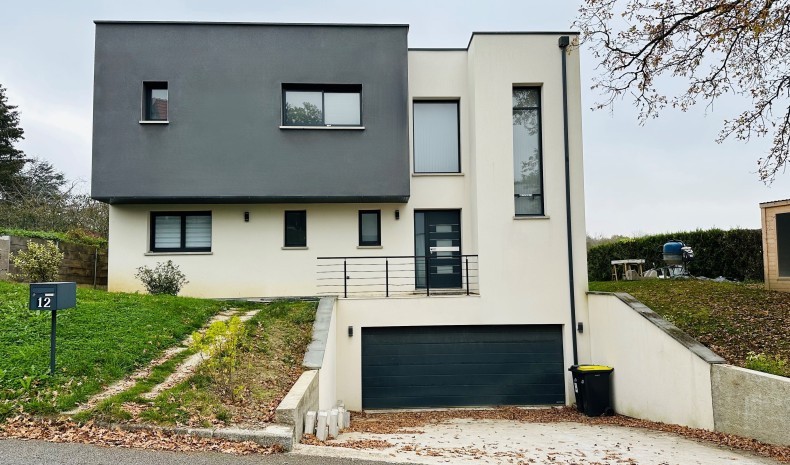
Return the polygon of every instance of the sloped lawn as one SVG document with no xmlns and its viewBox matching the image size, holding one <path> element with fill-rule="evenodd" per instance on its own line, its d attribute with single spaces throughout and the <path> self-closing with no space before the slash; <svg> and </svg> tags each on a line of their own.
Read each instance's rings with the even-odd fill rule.
<svg viewBox="0 0 790 465">
<path fill-rule="evenodd" d="M 790 293 L 765 290 L 762 284 L 721 283 L 695 280 L 646 280 L 642 281 L 592 282 L 588 285 L 591 291 L 615 292 L 627 292 L 734 365 L 746 366 L 748 353 L 761 354 L 790 362 Z M 784 376 L 790 376 L 790 366 L 785 366 Z"/>
<path fill-rule="evenodd" d="M 226 346 L 223 360 L 212 364 L 205 360 L 188 378 L 152 398 L 145 396 L 157 382 L 164 380 L 155 370 L 148 379 L 140 381 L 132 388 L 101 403 L 94 410 L 81 415 L 80 419 L 91 418 L 108 422 L 123 422 L 202 427 L 232 425 L 258 428 L 273 421 L 276 407 L 303 371 L 302 362 L 306 348 L 312 338 L 312 329 L 317 303 L 312 301 L 281 300 L 256 306 L 261 310 L 245 324 L 237 343 Z M 185 354 L 195 353 L 196 347 L 190 347 Z M 228 357 L 232 351 L 233 361 Z"/>
<path fill-rule="evenodd" d="M 28 311 L 28 285 L 0 281 L 0 419 L 19 413 L 48 414 L 70 409 L 107 385 L 126 376 L 147 363 L 206 323 L 211 316 L 231 305 L 246 308 L 246 304 L 180 297 L 117 293 L 77 288 L 77 308 L 59 311 L 57 319 L 57 368 L 54 376 L 48 375 L 50 339 L 50 312 Z"/>
</svg>

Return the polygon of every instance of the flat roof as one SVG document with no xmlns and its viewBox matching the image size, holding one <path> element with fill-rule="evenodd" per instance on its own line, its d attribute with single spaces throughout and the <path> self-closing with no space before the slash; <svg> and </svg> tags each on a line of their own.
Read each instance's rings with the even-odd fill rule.
<svg viewBox="0 0 790 465">
<path fill-rule="evenodd" d="M 294 23 L 272 22 L 226 22 L 204 21 L 156 21 L 112 20 L 94 20 L 94 24 L 116 24 L 121 25 L 125 24 L 134 25 L 201 25 L 214 26 L 218 25 L 229 26 L 262 26 L 305 27 L 384 27 L 409 28 L 409 24 L 396 24 L 386 23 L 382 24 L 364 23 Z M 468 51 L 474 37 L 478 35 L 553 35 L 557 36 L 566 35 L 579 36 L 579 31 L 473 31 L 467 44 L 466 48 L 409 48 L 408 51 Z"/>
<path fill-rule="evenodd" d="M 759 204 L 761 208 L 771 207 L 776 206 L 782 206 L 790 204 L 790 199 L 784 199 L 782 200 L 777 200 L 773 201 L 763 202 Z"/>
</svg>

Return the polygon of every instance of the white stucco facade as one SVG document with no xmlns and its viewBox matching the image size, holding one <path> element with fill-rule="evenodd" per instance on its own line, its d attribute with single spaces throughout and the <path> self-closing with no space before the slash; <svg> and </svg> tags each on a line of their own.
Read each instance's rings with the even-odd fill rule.
<svg viewBox="0 0 790 465">
<path fill-rule="evenodd" d="M 211 297 L 309 296 L 322 293 L 317 280 L 317 257 L 342 256 L 394 256 L 415 254 L 415 210 L 460 209 L 462 254 L 478 254 L 478 295 L 355 298 L 339 299 L 333 328 L 336 341 L 336 394 L 350 410 L 361 409 L 361 328 L 381 326 L 485 325 L 557 325 L 563 328 L 563 356 L 568 367 L 573 361 L 568 266 L 564 149 L 563 96 L 559 34 L 475 34 L 466 50 L 413 50 L 408 53 L 410 125 L 412 102 L 427 99 L 450 99 L 459 101 L 460 173 L 430 175 L 412 174 L 410 200 L 403 204 L 318 204 L 114 205 L 110 207 L 109 289 L 115 291 L 143 290 L 133 276 L 137 267 L 172 259 L 191 281 L 183 290 L 184 295 Z M 516 217 L 514 213 L 512 88 L 527 85 L 541 87 L 541 132 L 544 217 Z M 588 322 L 580 81 L 578 49 L 567 53 L 568 122 L 576 313 L 579 322 Z M 211 253 L 150 254 L 150 212 L 155 211 L 212 211 Z M 283 249 L 284 210 L 307 210 L 307 248 Z M 381 210 L 381 247 L 363 248 L 358 247 L 358 210 Z M 587 333 L 578 333 L 579 362 L 589 362 L 590 345 Z M 570 376 L 566 374 L 566 402 L 573 402 Z M 350 326 L 356 331 L 350 338 L 347 333 Z M 244 222 L 244 212 L 249 212 L 249 222 Z"/>
</svg>

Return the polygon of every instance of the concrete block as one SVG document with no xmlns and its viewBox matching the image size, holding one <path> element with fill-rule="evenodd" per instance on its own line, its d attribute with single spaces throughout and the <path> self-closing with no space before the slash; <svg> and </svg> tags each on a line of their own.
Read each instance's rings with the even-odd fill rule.
<svg viewBox="0 0 790 465">
<path fill-rule="evenodd" d="M 328 413 L 325 411 L 319 411 L 317 417 L 316 437 L 321 441 L 325 441 L 327 439 L 328 429 Z"/>
<path fill-rule="evenodd" d="M 305 417 L 305 421 L 304 434 L 315 434 L 316 420 L 316 411 L 308 411 Z"/>
<path fill-rule="evenodd" d="M 333 409 L 329 411 L 328 422 L 328 433 L 331 438 L 337 438 L 339 431 L 339 417 L 337 409 Z"/>
</svg>

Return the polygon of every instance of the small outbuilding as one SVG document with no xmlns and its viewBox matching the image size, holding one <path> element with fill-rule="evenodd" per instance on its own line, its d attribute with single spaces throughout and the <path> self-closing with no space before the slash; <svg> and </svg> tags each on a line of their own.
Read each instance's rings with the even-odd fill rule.
<svg viewBox="0 0 790 465">
<path fill-rule="evenodd" d="M 767 290 L 768 289 L 790 292 L 790 199 L 761 203 L 762 233 L 763 247 L 764 277 Z"/>
</svg>

